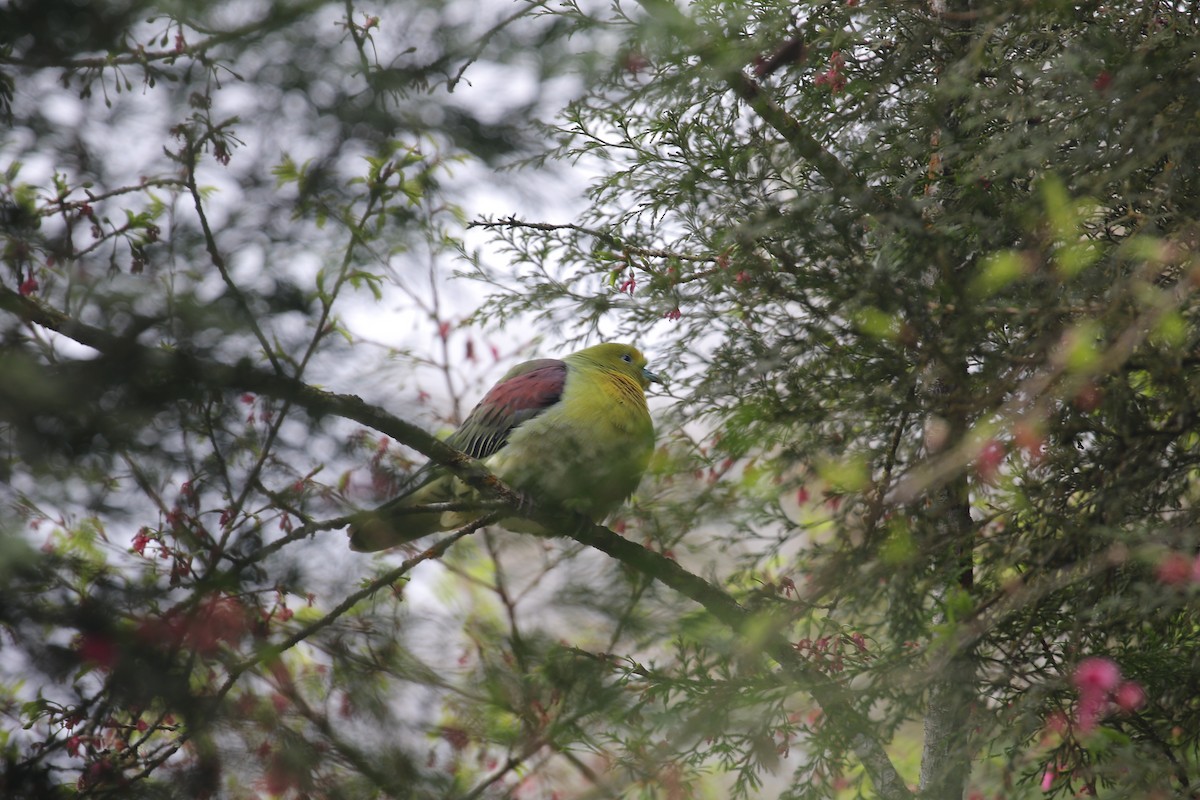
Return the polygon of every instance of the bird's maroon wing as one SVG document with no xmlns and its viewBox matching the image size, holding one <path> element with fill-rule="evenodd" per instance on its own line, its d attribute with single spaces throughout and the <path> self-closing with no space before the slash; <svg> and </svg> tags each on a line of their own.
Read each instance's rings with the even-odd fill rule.
<svg viewBox="0 0 1200 800">
<path fill-rule="evenodd" d="M 471 412 L 461 426 L 447 439 L 447 443 L 479 459 L 487 458 L 505 445 L 512 431 L 521 424 L 537 416 L 560 400 L 566 380 L 567 366 L 564 361 L 553 359 L 539 359 L 520 364 L 508 372 L 484 397 Z"/>
</svg>

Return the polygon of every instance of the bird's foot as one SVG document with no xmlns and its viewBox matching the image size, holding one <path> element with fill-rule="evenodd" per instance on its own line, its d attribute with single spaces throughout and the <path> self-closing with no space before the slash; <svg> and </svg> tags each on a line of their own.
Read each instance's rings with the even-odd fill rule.
<svg viewBox="0 0 1200 800">
<path fill-rule="evenodd" d="M 523 491 L 514 491 L 517 500 L 516 509 L 519 515 L 527 517 L 536 509 L 537 504 L 534 497 Z"/>
</svg>

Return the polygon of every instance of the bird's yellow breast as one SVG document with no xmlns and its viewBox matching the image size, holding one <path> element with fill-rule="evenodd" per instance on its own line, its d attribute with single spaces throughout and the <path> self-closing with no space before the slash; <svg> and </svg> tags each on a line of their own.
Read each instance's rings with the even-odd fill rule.
<svg viewBox="0 0 1200 800">
<path fill-rule="evenodd" d="M 652 425 L 643 389 L 634 379 L 622 373 L 607 372 L 596 375 L 587 374 L 570 376 L 567 380 L 579 382 L 575 392 L 564 391 L 564 402 L 571 404 L 575 408 L 565 410 L 570 414 L 578 414 L 594 420 L 601 427 L 610 427 L 619 431 L 652 434 Z"/>
</svg>

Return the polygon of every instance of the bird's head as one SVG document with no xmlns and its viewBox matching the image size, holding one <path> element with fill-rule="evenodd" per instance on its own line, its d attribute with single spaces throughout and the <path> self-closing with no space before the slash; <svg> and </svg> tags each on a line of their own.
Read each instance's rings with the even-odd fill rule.
<svg viewBox="0 0 1200 800">
<path fill-rule="evenodd" d="M 627 344 L 617 343 L 604 343 L 582 350 L 570 357 L 591 362 L 605 369 L 628 374 L 645 389 L 653 382 L 662 383 L 661 379 L 654 373 L 647 369 L 647 359 L 637 348 Z"/>
</svg>

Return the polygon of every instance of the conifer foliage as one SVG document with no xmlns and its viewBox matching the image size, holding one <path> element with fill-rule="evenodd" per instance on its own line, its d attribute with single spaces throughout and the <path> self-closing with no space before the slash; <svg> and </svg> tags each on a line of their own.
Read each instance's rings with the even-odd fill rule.
<svg viewBox="0 0 1200 800">
<path fill-rule="evenodd" d="M 0 11 L 0 224 L 4 262 L 0 287 L 0 794 L 5 797 L 850 798 L 1200 797 L 1200 383 L 1200 92 L 1200 11 L 1178 2 L 697 2 L 337 3 L 314 1 L 99 4 L 16 0 Z M 660 439 L 647 475 L 628 506 L 602 526 L 515 494 L 428 431 L 457 420 L 506 367 L 528 356 L 564 356 L 585 339 L 635 341 L 667 384 L 651 402 Z M 487 497 L 480 522 L 379 557 L 350 554 L 342 531 L 351 513 L 383 503 L 429 457 Z M 524 514 L 561 536 L 514 535 L 485 523 Z M 513 213 L 482 214 L 481 186 L 513 205 Z M 394 317 L 383 345 L 366 321 Z"/>
</svg>

